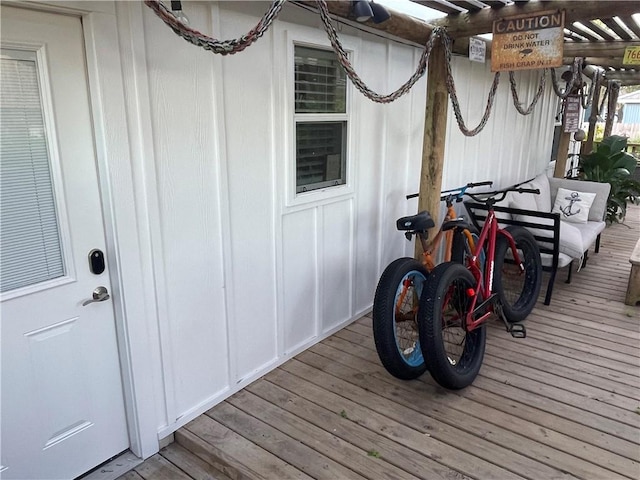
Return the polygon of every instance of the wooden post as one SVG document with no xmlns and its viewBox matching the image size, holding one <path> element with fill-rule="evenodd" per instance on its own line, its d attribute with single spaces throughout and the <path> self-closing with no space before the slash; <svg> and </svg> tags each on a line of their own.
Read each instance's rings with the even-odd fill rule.
<svg viewBox="0 0 640 480">
<path fill-rule="evenodd" d="M 592 88 L 594 88 L 593 93 L 591 107 L 591 112 L 589 118 L 589 126 L 586 139 L 581 146 L 581 154 L 590 154 L 593 150 L 593 143 L 599 110 L 600 97 L 602 77 L 602 72 L 600 70 L 594 75 L 593 80 Z"/>
<path fill-rule="evenodd" d="M 562 132 L 559 141 L 556 157 L 556 162 L 554 170 L 554 177 L 559 178 L 564 178 L 567 171 L 567 162 L 569 146 L 572 133 L 565 132 L 565 128 L 567 117 L 567 99 L 563 99 L 564 105 L 564 109 L 562 124 Z M 578 87 L 574 87 L 570 93 L 574 95 L 578 93 Z"/>
<path fill-rule="evenodd" d="M 444 45 L 439 41 L 434 45 L 429 58 L 427 82 L 427 93 L 423 142 L 423 148 L 418 207 L 419 211 L 427 210 L 432 216 L 437 226 L 440 208 L 440 196 L 445 148 L 448 101 L 448 93 L 446 85 L 446 59 Z M 420 258 L 422 248 L 419 241 L 416 241 L 416 258 Z M 437 230 L 436 226 L 430 234 Z"/>
<path fill-rule="evenodd" d="M 565 176 L 567 168 L 568 149 L 569 149 L 570 140 L 572 133 L 568 133 L 564 132 L 564 122 L 563 120 L 562 131 L 559 141 L 554 172 L 554 177 L 558 178 L 562 178 Z"/>
<path fill-rule="evenodd" d="M 610 85 L 609 95 L 607 105 L 607 114 L 605 124 L 604 133 L 603 137 L 605 138 L 611 135 L 616 109 L 619 92 L 620 88 L 620 84 L 616 81 L 612 81 Z"/>
</svg>

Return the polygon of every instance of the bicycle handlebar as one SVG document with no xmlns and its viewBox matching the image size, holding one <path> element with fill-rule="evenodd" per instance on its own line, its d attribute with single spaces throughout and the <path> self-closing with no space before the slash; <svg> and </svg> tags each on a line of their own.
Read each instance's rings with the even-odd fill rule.
<svg viewBox="0 0 640 480">
<path fill-rule="evenodd" d="M 482 186 L 492 186 L 494 182 L 490 181 L 482 181 L 484 182 L 469 183 L 464 186 L 452 189 L 442 191 L 441 194 L 449 194 L 453 192 L 459 192 L 455 196 L 460 201 L 462 197 L 465 193 L 468 188 L 472 188 Z M 412 194 L 406 195 L 406 200 L 413 198 L 418 197 L 419 193 Z M 440 198 L 441 202 L 446 199 L 448 195 L 445 195 Z"/>
<path fill-rule="evenodd" d="M 509 187 L 507 188 L 491 192 L 483 192 L 476 194 L 465 193 L 465 195 L 469 197 L 475 201 L 481 203 L 486 203 L 490 201 L 496 203 L 502 201 L 506 196 L 507 192 L 523 193 L 527 193 L 540 194 L 540 189 L 521 188 L 513 187 Z M 486 198 L 479 198 L 478 195 L 486 196 Z"/>
</svg>

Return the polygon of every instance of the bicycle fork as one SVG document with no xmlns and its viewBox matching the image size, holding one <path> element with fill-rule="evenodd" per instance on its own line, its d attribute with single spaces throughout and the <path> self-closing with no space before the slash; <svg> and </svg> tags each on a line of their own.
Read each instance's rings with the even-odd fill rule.
<svg viewBox="0 0 640 480">
<path fill-rule="evenodd" d="M 493 292 L 495 241 L 495 234 L 489 238 L 489 257 L 485 266 L 486 270 L 483 277 L 483 273 L 478 266 L 476 257 L 471 258 L 469 268 L 475 279 L 477 287 L 467 289 L 466 294 L 470 299 L 471 304 L 464 318 L 465 323 L 464 327 L 467 332 L 472 331 L 484 322 L 488 320 L 492 313 L 496 314 L 504 324 L 507 331 L 515 338 L 526 338 L 526 330 L 523 324 L 509 322 L 504 314 L 502 306 L 499 300 L 497 292 Z M 512 236 L 507 232 L 502 231 L 501 233 L 507 238 L 513 257 L 514 263 L 520 268 L 520 274 L 525 274 L 525 270 L 524 265 L 517 251 L 517 248 Z M 477 303 L 480 292 L 486 298 L 478 305 Z"/>
</svg>

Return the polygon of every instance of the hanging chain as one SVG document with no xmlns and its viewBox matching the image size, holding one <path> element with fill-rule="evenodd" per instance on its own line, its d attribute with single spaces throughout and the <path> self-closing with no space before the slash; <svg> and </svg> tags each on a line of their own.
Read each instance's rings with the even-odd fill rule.
<svg viewBox="0 0 640 480">
<path fill-rule="evenodd" d="M 390 103 L 408 92 L 419 79 L 425 74 L 429 57 L 434 44 L 440 32 L 445 31 L 440 27 L 436 27 L 430 36 L 425 46 L 415 71 L 409 79 L 395 91 L 387 95 L 381 95 L 371 90 L 362 80 L 357 74 L 349 60 L 348 55 L 338 38 L 337 33 L 331 21 L 330 14 L 325 0 L 316 0 L 322 21 L 332 46 L 345 72 L 357 89 L 372 101 L 380 103 Z"/>
<path fill-rule="evenodd" d="M 452 53 L 451 39 L 443 27 L 435 27 L 425 45 L 416 69 L 409 79 L 395 91 L 386 95 L 379 94 L 369 88 L 355 71 L 332 23 L 326 0 L 316 0 L 322 22 L 334 51 L 346 74 L 358 90 L 371 100 L 378 103 L 389 103 L 406 94 L 425 73 L 430 54 L 437 39 L 440 38 L 445 49 L 446 62 L 446 84 L 458 125 L 462 133 L 467 136 L 475 136 L 485 127 L 490 116 L 500 78 L 500 72 L 496 72 L 489 92 L 484 114 L 478 125 L 472 129 L 467 128 L 463 119 L 451 69 Z M 260 38 L 270 27 L 280 12 L 286 0 L 274 0 L 270 7 L 255 27 L 237 39 L 221 40 L 205 35 L 183 23 L 159 0 L 144 0 L 145 4 L 149 7 L 176 33 L 192 44 L 222 55 L 234 54 L 242 51 Z M 515 107 L 523 115 L 530 114 L 544 91 L 546 83 L 544 71 L 538 89 L 530 106 L 525 111 L 518 99 L 513 72 L 510 72 L 511 89 Z M 565 92 L 561 93 L 558 88 L 554 70 L 552 69 L 553 88 L 558 96 L 565 98 L 577 82 L 580 74 L 581 59 L 575 58 L 572 79 Z"/>
<path fill-rule="evenodd" d="M 234 54 L 242 51 L 261 37 L 269 28 L 281 10 L 286 0 L 275 0 L 256 26 L 247 33 L 237 39 L 227 40 L 220 40 L 207 36 L 183 23 L 159 0 L 144 0 L 144 3 L 149 7 L 176 33 L 192 44 L 221 55 Z"/>
<path fill-rule="evenodd" d="M 465 124 L 461 111 L 460 106 L 455 88 L 454 80 L 451 71 L 451 59 L 452 55 L 451 40 L 445 31 L 441 31 L 441 38 L 445 47 L 446 62 L 446 79 L 447 89 L 451 99 L 454 112 L 459 128 L 465 136 L 475 136 L 485 127 L 490 115 L 499 82 L 500 72 L 496 72 L 492 85 L 490 89 L 484 114 L 479 124 L 473 129 L 468 129 Z"/>
<path fill-rule="evenodd" d="M 582 82 L 581 78 L 582 64 L 582 58 L 574 58 L 574 60 L 571 69 L 572 75 L 570 81 L 567 85 L 564 92 L 561 92 L 558 83 L 556 75 L 555 69 L 551 68 L 551 74 L 554 91 L 559 98 L 564 99 L 569 96 L 574 87 L 579 86 Z"/>
<path fill-rule="evenodd" d="M 541 97 L 545 90 L 546 84 L 546 77 L 547 69 L 543 69 L 542 74 L 540 80 L 538 89 L 531 103 L 527 109 L 523 109 L 522 104 L 519 99 L 518 94 L 516 88 L 516 84 L 514 72 L 512 71 L 509 72 L 509 77 L 512 95 L 515 107 L 518 112 L 523 115 L 528 115 L 532 113 L 535 106 Z"/>
</svg>

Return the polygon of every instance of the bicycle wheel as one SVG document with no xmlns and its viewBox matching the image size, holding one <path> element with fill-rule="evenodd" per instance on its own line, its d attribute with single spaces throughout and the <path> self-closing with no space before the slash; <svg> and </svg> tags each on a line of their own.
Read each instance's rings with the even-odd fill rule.
<svg viewBox="0 0 640 480">
<path fill-rule="evenodd" d="M 541 288 L 542 270 L 539 248 L 532 234 L 524 228 L 511 226 L 506 229 L 513 237 L 520 258 L 524 265 L 524 272 L 515 264 L 508 240 L 503 235 L 499 235 L 496 243 L 495 258 L 494 290 L 498 295 L 506 319 L 510 322 L 519 322 L 524 320 L 532 310 L 537 300 Z"/>
<path fill-rule="evenodd" d="M 373 308 L 373 330 L 376 349 L 383 365 L 389 373 L 398 378 L 406 380 L 415 379 L 426 371 L 426 367 L 420 346 L 417 319 L 419 300 L 424 283 L 429 274 L 419 262 L 412 258 L 400 258 L 391 263 L 382 274 L 376 290 Z"/>
<path fill-rule="evenodd" d="M 469 333 L 464 327 L 464 320 L 472 301 L 468 294 L 468 289 L 476 287 L 473 275 L 462 265 L 450 262 L 437 266 L 431 273 L 425 284 L 419 310 L 420 344 L 431 375 L 438 384 L 449 389 L 461 389 L 471 384 L 476 377 L 482 364 L 485 349 L 486 329 L 484 323 Z"/>
</svg>

